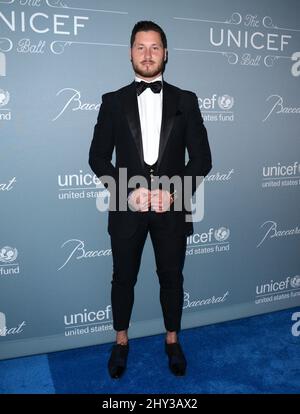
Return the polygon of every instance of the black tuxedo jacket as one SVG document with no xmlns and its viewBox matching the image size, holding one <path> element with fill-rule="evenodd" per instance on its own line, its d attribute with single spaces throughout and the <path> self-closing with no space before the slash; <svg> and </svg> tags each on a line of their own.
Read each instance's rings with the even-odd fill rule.
<svg viewBox="0 0 300 414">
<path fill-rule="evenodd" d="M 156 165 L 154 175 L 160 177 L 164 175 L 170 178 L 176 175 L 192 177 L 193 183 L 192 194 L 197 189 L 196 176 L 206 176 L 211 168 L 211 154 L 206 131 L 199 108 L 197 97 L 194 93 L 182 90 L 163 81 L 163 107 L 158 159 Z M 126 168 L 127 174 L 127 181 L 132 177 L 137 175 L 146 177 L 144 162 L 141 130 L 135 85 L 133 81 L 131 84 L 111 93 L 104 94 L 93 136 L 89 154 L 89 163 L 92 169 L 102 182 L 101 177 L 106 176 L 113 177 L 119 188 L 119 168 Z M 141 223 L 142 217 L 145 213 L 133 211 L 129 208 L 125 211 L 119 211 L 118 206 L 118 190 L 115 198 L 110 190 L 112 198 L 117 206 L 116 212 L 109 208 L 108 227 L 108 233 L 126 238 L 132 236 Z M 162 233 L 188 235 L 193 233 L 193 223 L 184 219 L 188 209 L 184 208 L 180 212 L 172 209 L 163 213 L 155 213 L 160 216 Z M 114 149 L 115 151 L 115 166 L 111 162 Z M 185 163 L 186 150 L 188 151 L 189 161 Z M 128 188 L 127 194 L 134 189 Z"/>
</svg>

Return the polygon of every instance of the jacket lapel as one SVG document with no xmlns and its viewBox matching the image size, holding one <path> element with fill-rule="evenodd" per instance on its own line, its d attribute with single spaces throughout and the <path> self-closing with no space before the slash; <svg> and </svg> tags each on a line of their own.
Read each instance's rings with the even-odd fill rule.
<svg viewBox="0 0 300 414">
<path fill-rule="evenodd" d="M 164 81 L 163 84 L 163 99 L 162 120 L 160 136 L 159 153 L 157 162 L 156 173 L 158 169 L 162 160 L 162 157 L 168 141 L 174 122 L 178 104 L 179 96 L 175 89 L 171 87 L 168 83 Z"/>
<path fill-rule="evenodd" d="M 144 168 L 144 160 L 143 149 L 141 128 L 139 114 L 137 98 L 135 84 L 133 81 L 127 88 L 123 89 L 122 100 L 124 112 L 126 116 L 130 130 L 136 145 L 139 155 L 142 166 Z"/>
</svg>

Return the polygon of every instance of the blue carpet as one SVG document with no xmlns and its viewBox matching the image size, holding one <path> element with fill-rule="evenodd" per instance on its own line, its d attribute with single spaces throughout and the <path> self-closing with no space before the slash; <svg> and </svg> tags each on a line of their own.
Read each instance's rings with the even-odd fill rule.
<svg viewBox="0 0 300 414">
<path fill-rule="evenodd" d="M 30 393 L 35 394 L 51 394 L 55 392 L 49 367 L 47 355 L 37 355 L 39 356 L 18 358 L 12 360 L 0 361 L 0 394 L 26 394 Z"/>
<path fill-rule="evenodd" d="M 110 354 L 111 344 L 100 345 L 52 353 L 47 356 L 35 356 L 0 362 L 0 389 L 1 393 L 111 394 L 120 393 L 173 394 L 180 393 L 257 394 L 263 393 L 300 394 L 300 337 L 293 336 L 291 332 L 292 323 L 291 315 L 300 308 L 295 308 L 276 312 L 182 331 L 180 337 L 188 362 L 187 376 L 177 378 L 170 374 L 167 365 L 167 358 L 164 352 L 164 335 L 159 335 L 131 340 L 127 371 L 120 380 L 111 380 L 107 372 L 107 360 Z"/>
</svg>

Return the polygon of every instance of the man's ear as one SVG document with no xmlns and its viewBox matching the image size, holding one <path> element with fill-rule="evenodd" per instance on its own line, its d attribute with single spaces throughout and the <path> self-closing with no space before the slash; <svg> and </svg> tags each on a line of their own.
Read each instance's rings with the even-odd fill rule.
<svg viewBox="0 0 300 414">
<path fill-rule="evenodd" d="M 165 49 L 164 62 L 166 62 L 168 58 L 168 51 L 169 50 Z"/>
</svg>

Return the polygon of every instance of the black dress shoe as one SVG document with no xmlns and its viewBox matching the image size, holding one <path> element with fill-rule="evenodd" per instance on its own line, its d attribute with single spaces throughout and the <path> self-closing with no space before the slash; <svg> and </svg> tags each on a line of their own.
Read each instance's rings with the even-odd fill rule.
<svg viewBox="0 0 300 414">
<path fill-rule="evenodd" d="M 165 343 L 165 350 L 169 360 L 169 367 L 172 373 L 176 376 L 184 376 L 185 374 L 187 363 L 184 354 L 180 345 L 179 342 L 175 342 L 177 343 L 173 343 L 169 344 Z"/>
<path fill-rule="evenodd" d="M 112 348 L 111 354 L 108 363 L 108 367 L 109 373 L 112 378 L 117 379 L 121 377 L 126 369 L 128 352 L 129 350 L 129 345 L 123 345 L 115 344 Z"/>
</svg>

